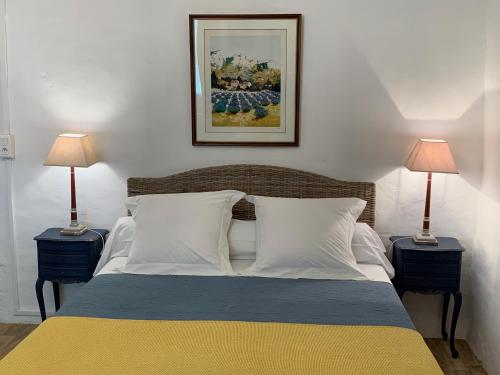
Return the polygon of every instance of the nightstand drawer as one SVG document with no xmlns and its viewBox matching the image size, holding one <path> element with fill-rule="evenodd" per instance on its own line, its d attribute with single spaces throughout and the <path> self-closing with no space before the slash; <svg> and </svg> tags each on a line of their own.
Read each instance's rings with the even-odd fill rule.
<svg viewBox="0 0 500 375">
<path fill-rule="evenodd" d="M 459 267 L 457 263 L 417 263 L 405 262 L 403 266 L 404 273 L 434 274 L 448 274 L 455 275 L 459 273 Z"/>
<path fill-rule="evenodd" d="M 89 242 L 73 242 L 69 243 L 65 242 L 45 241 L 39 241 L 38 244 L 38 249 L 42 250 L 50 250 L 62 252 L 68 252 L 87 251 L 89 248 Z"/>
<path fill-rule="evenodd" d="M 65 252 L 63 253 L 57 250 L 47 249 L 39 249 L 38 253 L 39 265 L 81 265 L 86 266 L 89 261 L 89 251 L 79 251 Z"/>
<path fill-rule="evenodd" d="M 48 278 L 46 279 L 59 278 L 81 278 L 83 279 L 88 278 L 89 272 L 88 267 L 66 267 L 54 266 L 52 267 L 48 265 L 40 265 L 39 270 L 39 276 Z"/>
<path fill-rule="evenodd" d="M 417 275 L 413 275 L 405 274 L 402 278 L 403 283 L 406 288 L 413 289 L 411 288 L 419 289 L 438 290 L 441 288 L 455 288 L 459 283 L 457 276 L 445 276 L 425 275 L 421 274 Z"/>
<path fill-rule="evenodd" d="M 404 250 L 402 252 L 404 260 L 412 260 L 420 262 L 431 262 L 435 263 L 437 262 L 446 263 L 450 263 L 457 262 L 461 254 L 461 253 L 454 251 L 446 251 L 440 252 L 413 250 Z"/>
</svg>

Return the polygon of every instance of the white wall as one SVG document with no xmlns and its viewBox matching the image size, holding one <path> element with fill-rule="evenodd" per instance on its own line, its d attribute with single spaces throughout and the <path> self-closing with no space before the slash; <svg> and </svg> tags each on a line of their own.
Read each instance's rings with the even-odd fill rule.
<svg viewBox="0 0 500 375">
<path fill-rule="evenodd" d="M 6 320 L 12 315 L 11 278 L 11 273 L 12 269 L 11 264 L 11 236 L 12 238 L 10 203 L 10 174 L 11 162 L 0 159 L 0 321 Z M 6 53 L 5 32 L 5 2 L 0 0 L 0 84 L 1 88 L 0 93 L 0 133 L 9 133 L 9 127 L 7 84 Z"/>
<path fill-rule="evenodd" d="M 470 335 L 470 342 L 475 352 L 484 361 L 484 366 L 489 374 L 500 374 L 500 301 L 499 297 L 500 285 L 500 239 L 498 235 L 500 224 L 500 21 L 500 1 L 496 0 L 489 1 L 488 16 L 487 41 L 488 47 L 486 59 L 485 86 L 486 90 L 485 99 L 484 154 L 484 172 L 479 203 L 477 231 L 474 243 L 474 255 L 472 264 L 473 314 L 473 328 Z"/>
<path fill-rule="evenodd" d="M 81 219 L 96 227 L 110 227 L 117 217 L 124 214 L 125 179 L 130 176 L 158 176 L 202 166 L 243 162 L 281 165 L 308 170 L 343 179 L 375 181 L 378 186 L 377 230 L 386 234 L 413 233 L 421 224 L 424 195 L 425 175 L 404 171 L 401 167 L 417 137 L 442 137 L 449 140 L 462 173 L 458 176 L 436 176 L 433 199 L 433 228 L 436 233 L 457 236 L 467 248 L 472 245 L 475 231 L 478 190 L 481 182 L 484 63 L 484 2 L 464 0 L 388 0 L 370 1 L 324 0 L 320 1 L 278 0 L 273 2 L 232 0 L 209 1 L 109 0 L 7 0 L 7 14 L 10 110 L 12 130 L 17 135 L 17 156 L 12 169 L 15 251 L 17 262 L 19 305 L 14 307 L 25 313 L 37 309 L 34 288 L 36 269 L 36 251 L 32 237 L 48 226 L 64 226 L 67 222 L 69 201 L 68 170 L 44 167 L 42 163 L 55 136 L 64 130 L 92 132 L 102 152 L 104 162 L 86 170 L 78 170 L 78 194 Z M 302 13 L 304 17 L 301 123 L 301 146 L 297 148 L 191 147 L 188 33 L 188 13 Z M 426 335 L 438 335 L 440 297 L 408 295 L 404 299 L 420 330 Z M 469 297 L 466 292 L 460 332 L 467 332 Z M 467 292 L 470 260 L 468 252 L 464 262 L 464 285 Z"/>
</svg>

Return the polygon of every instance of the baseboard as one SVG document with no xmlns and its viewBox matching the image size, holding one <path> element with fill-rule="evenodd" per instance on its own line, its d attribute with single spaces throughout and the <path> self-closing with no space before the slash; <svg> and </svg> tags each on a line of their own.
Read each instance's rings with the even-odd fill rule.
<svg viewBox="0 0 500 375">
<path fill-rule="evenodd" d="M 29 316 L 40 317 L 40 313 L 39 311 L 31 310 L 17 310 L 14 312 L 14 316 Z"/>
<path fill-rule="evenodd" d="M 39 311 L 31 310 L 15 310 L 12 316 L 7 323 L 22 323 L 39 324 L 41 321 L 41 319 Z M 47 314 L 48 317 L 54 315 L 52 314 Z"/>
</svg>

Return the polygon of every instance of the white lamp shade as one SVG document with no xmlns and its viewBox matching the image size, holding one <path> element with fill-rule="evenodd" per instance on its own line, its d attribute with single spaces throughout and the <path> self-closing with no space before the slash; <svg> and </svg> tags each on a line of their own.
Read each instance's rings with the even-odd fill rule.
<svg viewBox="0 0 500 375">
<path fill-rule="evenodd" d="M 454 159 L 449 146 L 447 142 L 443 140 L 425 139 L 420 139 L 414 147 L 405 165 L 409 170 L 414 171 L 441 173 L 450 173 L 459 174 L 458 170 L 455 164 Z"/>
<path fill-rule="evenodd" d="M 88 136 L 84 134 L 61 134 L 56 139 L 43 165 L 51 166 L 88 167 L 96 163 L 98 159 Z"/>
</svg>

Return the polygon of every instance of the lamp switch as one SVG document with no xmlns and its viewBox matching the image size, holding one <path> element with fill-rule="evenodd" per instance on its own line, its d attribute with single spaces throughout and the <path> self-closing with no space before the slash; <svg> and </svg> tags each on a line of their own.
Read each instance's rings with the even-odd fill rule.
<svg viewBox="0 0 500 375">
<path fill-rule="evenodd" d="M 0 158 L 13 159 L 15 156 L 15 144 L 14 135 L 1 135 L 0 133 Z"/>
</svg>

